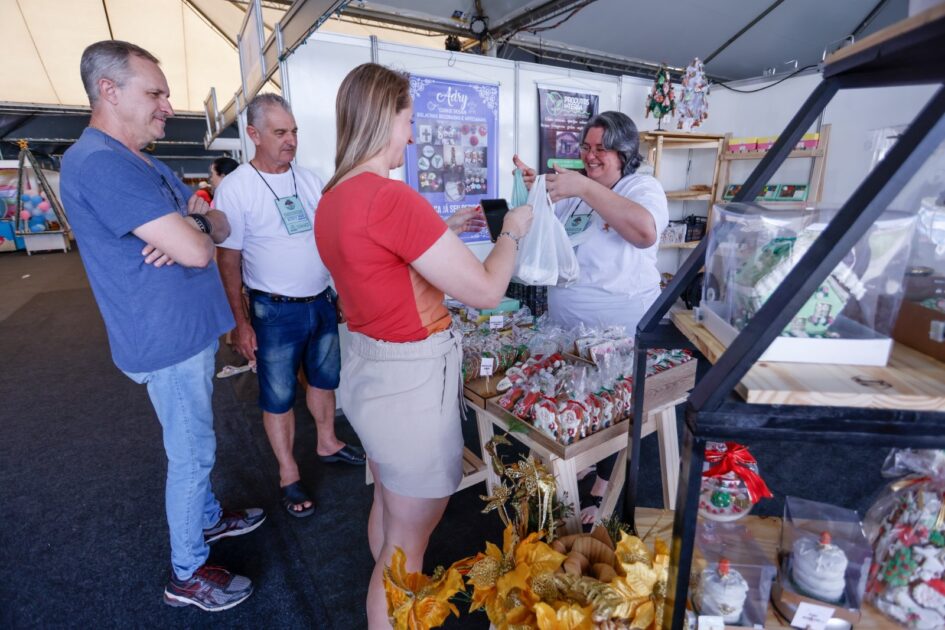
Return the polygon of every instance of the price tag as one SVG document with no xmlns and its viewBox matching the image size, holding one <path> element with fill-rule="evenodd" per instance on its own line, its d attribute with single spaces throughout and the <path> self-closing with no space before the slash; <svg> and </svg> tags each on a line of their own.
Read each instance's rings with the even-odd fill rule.
<svg viewBox="0 0 945 630">
<path fill-rule="evenodd" d="M 698 617 L 697 628 L 699 630 L 724 630 L 725 626 L 724 618 L 720 616 L 701 615 Z"/>
<path fill-rule="evenodd" d="M 482 357 L 481 360 L 479 374 L 481 376 L 489 376 L 493 375 L 494 367 L 495 363 L 495 359 L 490 357 Z"/>
<path fill-rule="evenodd" d="M 792 627 L 808 630 L 823 630 L 834 615 L 835 608 L 812 604 L 805 602 L 800 602 L 791 622 Z"/>
<path fill-rule="evenodd" d="M 489 324 L 490 330 L 496 330 L 501 329 L 504 325 L 504 316 L 500 315 L 492 315 L 490 317 Z"/>
</svg>

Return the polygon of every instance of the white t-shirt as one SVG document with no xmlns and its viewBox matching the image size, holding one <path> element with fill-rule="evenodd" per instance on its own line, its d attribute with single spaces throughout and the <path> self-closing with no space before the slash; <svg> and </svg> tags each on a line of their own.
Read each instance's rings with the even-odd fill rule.
<svg viewBox="0 0 945 630">
<path fill-rule="evenodd" d="M 276 195 L 281 198 L 293 195 L 296 190 L 312 225 L 323 185 L 317 175 L 297 166 L 281 174 L 257 172 L 250 164 L 243 164 L 224 178 L 214 195 L 213 206 L 226 214 L 231 228 L 230 236 L 219 247 L 242 251 L 244 285 L 251 289 L 291 297 L 307 297 L 319 294 L 328 286 L 330 276 L 318 253 L 313 228 L 289 235 L 276 204 Z"/>
<path fill-rule="evenodd" d="M 568 287 L 549 287 L 549 312 L 553 320 L 566 328 L 572 328 L 581 323 L 591 326 L 623 325 L 631 336 L 639 320 L 659 294 L 660 275 L 657 266 L 659 236 L 668 225 L 668 203 L 661 184 L 649 175 L 632 174 L 621 178 L 613 188 L 614 192 L 644 207 L 653 216 L 657 232 L 656 243 L 649 248 L 638 248 L 626 241 L 580 198 L 564 199 L 555 204 L 555 214 L 566 226 L 573 215 L 589 214 L 588 226 L 579 238 L 580 244 L 574 248 L 580 267 L 580 274 L 577 282 Z"/>
</svg>

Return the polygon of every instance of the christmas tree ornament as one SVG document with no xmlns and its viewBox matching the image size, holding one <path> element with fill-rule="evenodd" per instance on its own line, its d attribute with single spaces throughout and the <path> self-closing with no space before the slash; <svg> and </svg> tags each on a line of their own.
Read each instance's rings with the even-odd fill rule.
<svg viewBox="0 0 945 630">
<path fill-rule="evenodd" d="M 676 113 L 677 117 L 677 129 L 683 129 L 684 124 L 688 124 L 691 129 L 699 126 L 708 116 L 708 105 L 707 98 L 709 91 L 709 85 L 705 75 L 703 63 L 696 56 L 687 68 L 682 80 L 682 89 Z"/>
<path fill-rule="evenodd" d="M 672 84 L 669 70 L 665 66 L 661 66 L 656 75 L 653 86 L 647 98 L 646 102 L 645 117 L 647 117 L 652 113 L 658 122 L 658 129 L 661 129 L 661 124 L 662 118 L 668 114 L 672 115 L 675 111 L 675 95 Z"/>
</svg>

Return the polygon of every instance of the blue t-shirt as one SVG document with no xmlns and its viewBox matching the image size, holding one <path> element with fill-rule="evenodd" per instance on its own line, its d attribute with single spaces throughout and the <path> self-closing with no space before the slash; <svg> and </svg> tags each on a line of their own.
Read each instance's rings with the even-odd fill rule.
<svg viewBox="0 0 945 630">
<path fill-rule="evenodd" d="M 63 155 L 60 184 L 62 200 L 80 248 L 80 254 L 107 329 L 113 360 L 125 372 L 149 372 L 171 366 L 195 355 L 235 325 L 215 263 L 203 269 L 185 267 L 178 264 L 158 268 L 145 263 L 141 251 L 147 244 L 131 232 L 139 226 L 173 212 L 185 213 L 191 192 L 166 165 L 151 157 L 148 164 L 117 140 L 96 129 L 86 128 L 79 140 Z"/>
</svg>

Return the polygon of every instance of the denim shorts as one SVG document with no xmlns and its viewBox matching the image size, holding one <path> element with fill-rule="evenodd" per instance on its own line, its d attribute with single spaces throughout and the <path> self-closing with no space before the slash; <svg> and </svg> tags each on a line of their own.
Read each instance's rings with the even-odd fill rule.
<svg viewBox="0 0 945 630">
<path fill-rule="evenodd" d="M 256 335 L 257 347 L 257 369 L 260 391 L 259 405 L 265 411 L 271 413 L 285 413 L 294 406 L 298 370 L 301 364 L 309 385 L 320 389 L 333 390 L 338 387 L 340 372 L 340 353 L 337 318 L 334 303 L 327 297 L 331 291 L 327 291 L 311 302 L 283 302 L 259 293 L 251 293 L 251 322 Z"/>
</svg>

